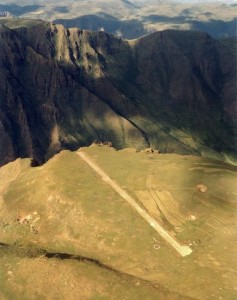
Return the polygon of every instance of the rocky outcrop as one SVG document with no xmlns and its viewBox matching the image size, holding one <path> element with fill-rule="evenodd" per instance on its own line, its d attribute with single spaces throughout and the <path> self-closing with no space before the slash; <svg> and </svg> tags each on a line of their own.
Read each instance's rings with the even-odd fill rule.
<svg viewBox="0 0 237 300">
<path fill-rule="evenodd" d="M 233 157 L 235 150 L 235 121 L 236 116 L 233 112 L 235 105 L 235 54 L 224 44 L 203 33 L 169 31 L 159 32 L 135 41 L 128 42 L 102 32 L 93 32 L 76 29 L 66 29 L 61 25 L 55 25 L 39 21 L 21 20 L 13 20 L 11 26 L 0 26 L 0 165 L 19 157 L 32 157 L 41 163 L 62 149 L 75 149 L 81 146 L 91 144 L 94 140 L 111 141 L 116 148 L 131 147 L 141 148 L 153 147 L 163 152 L 191 153 L 202 154 L 219 158 Z"/>
</svg>

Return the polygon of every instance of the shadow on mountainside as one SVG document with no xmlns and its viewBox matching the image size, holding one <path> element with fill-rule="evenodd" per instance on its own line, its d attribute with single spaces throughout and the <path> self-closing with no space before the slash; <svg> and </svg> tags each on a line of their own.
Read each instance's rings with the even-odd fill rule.
<svg viewBox="0 0 237 300">
<path fill-rule="evenodd" d="M 40 22 L 35 25 L 12 30 L 3 26 L 0 32 L 2 47 L 0 58 L 1 69 L 0 90 L 3 99 L 0 103 L 0 130 L 2 142 L 0 144 L 0 160 L 2 165 L 18 157 L 34 157 L 40 164 L 62 149 L 76 150 L 79 146 L 88 146 L 95 140 L 112 142 L 114 148 L 134 147 L 141 149 L 152 147 L 164 152 L 184 154 L 201 154 L 225 160 L 225 155 L 236 155 L 236 130 L 235 97 L 232 91 L 236 88 L 235 62 L 236 56 L 226 45 L 213 39 L 205 33 L 170 30 L 153 34 L 131 43 L 102 32 L 83 31 L 75 28 L 68 30 L 59 25 Z"/>
</svg>

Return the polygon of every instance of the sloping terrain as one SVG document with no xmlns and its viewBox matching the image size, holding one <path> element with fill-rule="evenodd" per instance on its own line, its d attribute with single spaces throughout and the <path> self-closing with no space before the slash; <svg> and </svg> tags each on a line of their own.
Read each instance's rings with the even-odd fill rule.
<svg viewBox="0 0 237 300">
<path fill-rule="evenodd" d="M 18 157 L 34 157 L 41 163 L 62 149 L 76 149 L 80 146 L 91 144 L 94 140 L 109 141 L 118 149 L 131 146 L 141 149 L 152 147 L 164 152 L 173 152 L 183 154 L 194 153 L 234 162 L 236 153 L 236 104 L 235 100 L 236 82 L 236 57 L 235 44 L 228 41 L 226 43 L 215 40 L 206 34 L 184 31 L 170 31 L 158 32 L 146 37 L 128 42 L 103 32 L 84 31 L 77 29 L 66 29 L 61 25 L 55 25 L 41 21 L 1 19 L 0 36 L 0 164 L 4 164 Z"/>
<path fill-rule="evenodd" d="M 178 255 L 129 204 L 112 189 L 74 152 L 64 151 L 54 157 L 41 167 L 31 168 L 29 159 L 15 161 L 0 168 L 0 183 L 4 182 L 0 194 L 0 287 L 2 299 L 21 299 L 23 290 L 26 299 L 39 299 L 59 296 L 63 299 L 110 299 L 235 299 L 237 294 L 236 285 L 236 195 L 236 167 L 213 160 L 192 156 L 180 156 L 173 154 L 155 154 L 139 153 L 132 149 L 116 151 L 112 148 L 94 145 L 89 148 L 81 149 L 115 181 L 124 189 L 180 243 L 191 247 L 194 253 L 184 258 Z M 12 175 L 17 168 L 19 175 L 12 179 Z M 49 290 L 48 282 L 52 283 Z"/>
</svg>

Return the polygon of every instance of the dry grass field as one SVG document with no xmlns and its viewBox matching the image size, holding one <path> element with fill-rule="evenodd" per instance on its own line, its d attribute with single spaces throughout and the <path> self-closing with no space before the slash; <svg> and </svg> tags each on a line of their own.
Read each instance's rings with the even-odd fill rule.
<svg viewBox="0 0 237 300">
<path fill-rule="evenodd" d="M 0 169 L 1 188 L 0 193 L 0 287 L 2 299 L 57 299 L 60 294 L 61 299 L 130 299 L 236 299 L 237 292 L 236 279 L 236 201 L 237 195 L 236 184 L 236 167 L 220 162 L 195 156 L 180 156 L 173 154 L 150 154 L 138 152 L 132 149 L 117 151 L 109 147 L 94 145 L 83 149 L 112 179 L 124 189 L 180 243 L 191 247 L 194 253 L 182 259 L 143 219 L 74 152 L 63 151 L 41 167 L 31 168 L 29 159 L 18 160 L 5 166 Z"/>
</svg>

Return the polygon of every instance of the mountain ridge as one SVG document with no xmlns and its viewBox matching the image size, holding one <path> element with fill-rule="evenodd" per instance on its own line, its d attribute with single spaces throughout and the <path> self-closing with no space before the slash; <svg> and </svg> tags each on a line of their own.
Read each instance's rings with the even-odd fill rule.
<svg viewBox="0 0 237 300">
<path fill-rule="evenodd" d="M 162 152 L 174 152 L 182 154 L 200 154 L 222 159 L 235 157 L 235 101 L 234 97 L 235 83 L 234 54 L 223 44 L 204 33 L 167 31 L 155 33 L 147 37 L 128 42 L 103 32 L 83 31 L 77 28 L 67 29 L 62 26 L 40 21 L 20 20 L 10 21 L 0 28 L 2 51 L 0 58 L 1 69 L 0 80 L 1 84 L 0 125 L 1 134 L 0 159 L 1 165 L 20 157 L 34 157 L 41 163 L 62 149 L 74 150 L 81 146 L 92 144 L 93 140 L 110 141 L 118 149 L 131 146 L 141 149 L 148 147 L 158 148 Z"/>
</svg>

